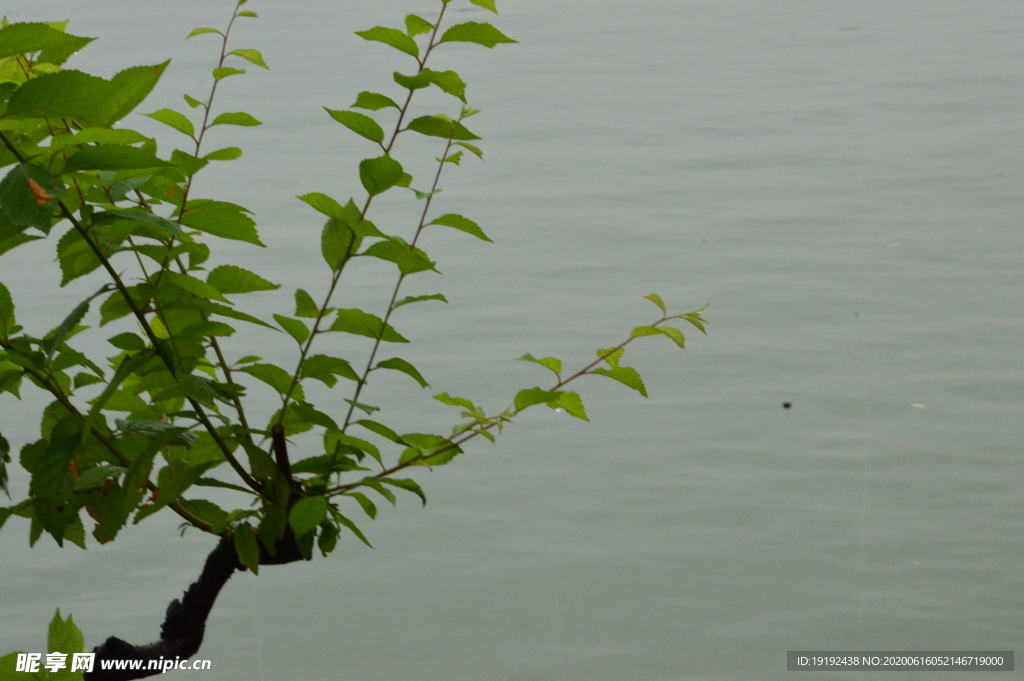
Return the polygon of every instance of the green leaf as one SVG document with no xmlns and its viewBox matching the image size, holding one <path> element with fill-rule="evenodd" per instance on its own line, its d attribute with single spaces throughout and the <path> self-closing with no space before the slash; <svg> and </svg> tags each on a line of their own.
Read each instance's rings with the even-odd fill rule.
<svg viewBox="0 0 1024 681">
<path fill-rule="evenodd" d="M 384 323 L 380 318 L 357 309 L 338 309 L 336 318 L 329 330 L 349 333 L 389 342 L 407 343 L 409 341 L 403 337 L 389 325 Z"/>
<path fill-rule="evenodd" d="M 13 93 L 8 101 L 6 116 L 16 118 L 75 118 L 90 123 L 102 126 L 100 111 L 104 100 L 113 94 L 111 82 L 76 70 L 63 70 L 55 73 L 40 75 L 26 82 Z"/>
<path fill-rule="evenodd" d="M 210 125 L 210 127 L 223 124 L 251 127 L 262 125 L 262 123 L 248 113 L 242 112 L 232 112 L 219 114 Z"/>
<path fill-rule="evenodd" d="M 431 82 L 444 92 L 454 96 L 465 103 L 465 92 L 466 84 L 456 72 L 451 70 L 445 71 L 433 71 L 429 69 L 423 69 L 423 73 L 427 74 Z"/>
<path fill-rule="evenodd" d="M 474 145 L 470 144 L 466 142 L 454 142 L 454 145 L 462 147 L 468 150 L 482 160 L 483 158 L 483 153 L 479 148 Z"/>
<path fill-rule="evenodd" d="M 359 135 L 376 143 L 382 144 L 385 136 L 384 132 L 380 125 L 373 119 L 368 116 L 354 112 L 334 110 L 326 107 L 324 108 L 333 119 L 340 123 Z"/>
<path fill-rule="evenodd" d="M 199 35 L 203 34 L 212 33 L 224 36 L 218 29 L 205 27 L 201 27 L 192 30 L 186 37 L 186 39 Z"/>
<path fill-rule="evenodd" d="M 429 74 L 421 72 L 412 76 L 408 76 L 395 72 L 393 75 L 394 81 L 402 87 L 413 91 L 417 89 L 425 88 L 432 84 Z"/>
<path fill-rule="evenodd" d="M 603 375 L 613 379 L 641 393 L 644 397 L 648 396 L 645 386 L 639 373 L 634 369 L 630 367 L 618 367 L 611 369 L 598 368 L 593 370 L 589 373 Z"/>
<path fill-rule="evenodd" d="M 175 272 L 169 270 L 165 270 L 162 275 L 162 282 L 169 283 L 185 291 L 201 298 L 217 300 L 224 302 L 231 302 L 225 298 L 217 288 L 192 276 Z"/>
<path fill-rule="evenodd" d="M 553 392 L 544 390 L 538 387 L 530 388 L 518 392 L 514 400 L 514 407 L 516 411 L 521 411 L 535 404 L 547 404 L 549 405 L 557 399 L 559 394 L 557 391 Z"/>
<path fill-rule="evenodd" d="M 439 300 L 447 304 L 448 302 L 446 298 L 441 294 L 430 294 L 432 295 L 410 296 L 406 297 L 394 303 L 391 309 L 396 309 L 401 306 L 412 303 L 430 300 Z"/>
<path fill-rule="evenodd" d="M 316 318 L 319 314 L 319 309 L 315 302 L 308 292 L 302 289 L 297 289 L 295 294 L 296 310 L 295 314 L 297 317 Z"/>
<path fill-rule="evenodd" d="M 659 307 L 664 314 L 667 314 L 667 309 L 663 301 L 659 295 L 653 293 L 643 297 L 649 300 Z"/>
<path fill-rule="evenodd" d="M 349 399 L 343 400 L 353 407 L 359 409 L 368 415 L 372 415 L 375 411 L 380 411 L 380 408 L 378 407 L 359 402 Z"/>
<path fill-rule="evenodd" d="M 370 499 L 363 494 L 358 492 L 350 492 L 343 495 L 355 498 L 364 511 L 371 519 L 375 519 L 377 512 L 376 507 Z"/>
<path fill-rule="evenodd" d="M 400 358 L 395 357 L 379 362 L 375 367 L 395 370 L 406 374 L 411 377 L 424 388 L 429 387 L 427 382 L 416 368 L 408 362 Z"/>
<path fill-rule="evenodd" d="M 282 368 L 268 363 L 258 363 L 236 369 L 236 371 L 246 373 L 265 383 L 279 393 L 283 395 L 287 393 L 292 384 L 292 375 Z M 292 393 L 295 398 L 300 400 L 304 399 L 300 385 L 296 385 Z"/>
<path fill-rule="evenodd" d="M 450 213 L 441 216 L 433 220 L 430 224 L 446 226 L 465 232 L 483 240 L 490 242 L 492 241 L 475 222 L 457 214 Z"/>
<path fill-rule="evenodd" d="M 84 639 L 82 633 L 74 623 L 71 615 L 65 620 L 61 619 L 60 610 L 57 609 L 56 614 L 49 624 L 47 640 L 47 652 L 57 652 L 69 654 L 84 652 Z M 70 669 L 70 656 L 68 665 Z"/>
<path fill-rule="evenodd" d="M 355 32 L 355 34 L 369 41 L 376 41 L 384 43 L 414 57 L 418 57 L 419 53 L 419 48 L 415 41 L 405 33 L 397 29 L 378 26 L 368 30 Z"/>
<path fill-rule="evenodd" d="M 333 198 L 325 194 L 318 192 L 313 192 L 295 197 L 309 205 L 322 214 L 327 216 L 347 223 L 348 216 L 344 208 Z"/>
<path fill-rule="evenodd" d="M 239 562 L 250 570 L 255 574 L 258 574 L 259 562 L 259 548 L 255 533 L 252 527 L 248 525 L 240 525 L 235 529 L 234 538 L 234 547 L 238 556 Z"/>
<path fill-rule="evenodd" d="M 243 17 L 258 18 L 258 14 L 254 12 L 250 11 L 242 11 L 237 14 L 238 17 Z"/>
<path fill-rule="evenodd" d="M 361 161 L 359 165 L 360 180 L 371 197 L 382 193 L 396 184 L 403 175 L 403 170 L 400 163 L 386 155 Z"/>
<path fill-rule="evenodd" d="M 209 161 L 197 157 L 180 150 L 174 150 L 171 155 L 171 160 L 173 165 L 177 166 L 186 177 L 190 177 L 194 175 L 207 165 Z"/>
<path fill-rule="evenodd" d="M 235 147 L 226 147 L 212 152 L 203 156 L 202 159 L 208 161 L 215 160 L 219 161 L 232 160 L 239 158 L 242 154 L 242 149 Z"/>
<path fill-rule="evenodd" d="M 432 396 L 434 399 L 450 406 L 457 406 L 465 408 L 467 411 L 474 412 L 480 411 L 478 407 L 472 402 L 466 398 L 450 396 L 447 392 Z"/>
<path fill-rule="evenodd" d="M 171 61 L 167 60 L 161 64 L 128 68 L 116 74 L 110 81 L 111 93 L 104 98 L 93 119 L 98 127 L 109 127 L 126 116 L 138 106 L 153 89 Z"/>
<path fill-rule="evenodd" d="M 333 271 L 338 271 L 352 255 L 358 247 L 359 241 L 350 227 L 342 220 L 331 218 L 325 223 L 321 237 L 321 249 L 324 259 Z"/>
<path fill-rule="evenodd" d="M 252 63 L 265 69 L 269 69 L 269 66 L 265 62 L 261 53 L 254 49 L 236 49 L 228 53 L 230 55 L 236 55 Z"/>
<path fill-rule="evenodd" d="M 339 512 L 331 508 L 332 514 L 335 520 L 349 529 L 365 544 L 369 547 L 373 548 L 367 539 L 355 524 L 350 520 Z"/>
<path fill-rule="evenodd" d="M 58 200 L 66 191 L 66 187 L 57 181 L 44 169 L 35 165 L 24 163 L 18 163 L 12 169 L 0 183 L 0 207 L 8 220 L 13 224 L 36 227 L 47 234 L 51 226 L 53 214 Z"/>
<path fill-rule="evenodd" d="M 75 482 L 73 488 L 75 492 L 80 492 L 104 486 L 108 479 L 117 479 L 121 474 L 126 473 L 128 469 L 120 466 L 108 465 L 92 467 L 79 476 Z"/>
<path fill-rule="evenodd" d="M 435 269 L 435 264 L 421 249 L 413 247 L 397 237 L 392 237 L 374 244 L 361 254 L 395 263 L 401 273 L 408 274 Z"/>
<path fill-rule="evenodd" d="M 494 13 L 494 14 L 498 14 L 495 4 L 495 0 L 469 0 L 470 3 L 488 10 Z"/>
<path fill-rule="evenodd" d="M 265 245 L 259 240 L 255 225 L 255 221 L 248 215 L 249 211 L 241 206 L 227 202 L 203 200 L 191 200 L 188 205 L 188 209 L 180 220 L 182 224 L 219 237 L 247 242 L 263 247 Z"/>
<path fill-rule="evenodd" d="M 631 333 L 631 338 L 661 334 L 666 336 L 673 340 L 679 347 L 685 348 L 685 339 L 681 331 L 673 327 L 655 326 L 641 326 L 633 329 Z"/>
<path fill-rule="evenodd" d="M 554 405 L 548 404 L 553 408 L 563 408 L 569 415 L 589 422 L 582 400 L 576 392 L 560 391 L 558 397 L 555 401 Z"/>
<path fill-rule="evenodd" d="M 416 15 L 411 14 L 406 16 L 404 22 L 406 26 L 406 33 L 411 38 L 417 35 L 429 33 L 434 29 L 434 25 L 422 18 Z"/>
<path fill-rule="evenodd" d="M 289 335 L 293 337 L 300 346 L 309 338 L 310 332 L 306 324 L 299 320 L 283 316 L 275 313 L 273 316 L 278 323 Z"/>
<path fill-rule="evenodd" d="M 178 224 L 160 216 L 138 209 L 114 209 L 100 213 L 94 213 L 93 218 L 93 224 L 101 224 L 106 221 L 108 215 L 111 220 L 116 219 L 139 221 L 154 227 L 163 232 L 180 239 L 184 239 L 184 234 Z"/>
<path fill-rule="evenodd" d="M 408 479 L 378 478 L 379 482 L 399 488 L 416 494 L 421 500 L 424 507 L 427 501 L 426 497 L 421 487 L 415 481 Z"/>
<path fill-rule="evenodd" d="M 68 173 L 86 170 L 98 170 L 109 171 L 165 167 L 172 166 L 169 162 L 161 160 L 148 151 L 143 149 L 125 145 L 102 144 L 93 146 L 86 146 L 70 157 L 65 165 L 63 172 Z"/>
<path fill-rule="evenodd" d="M 500 43 L 514 43 L 518 41 L 510 39 L 489 23 L 467 22 L 452 26 L 444 33 L 438 43 L 451 42 L 469 42 L 478 44 L 491 48 Z"/>
<path fill-rule="evenodd" d="M 256 291 L 266 291 L 279 289 L 281 285 L 272 283 L 250 271 L 234 265 L 222 265 L 213 269 L 207 277 L 206 282 L 224 294 L 238 294 Z"/>
<path fill-rule="evenodd" d="M 424 135 L 454 140 L 474 140 L 480 138 L 471 132 L 460 123 L 443 114 L 419 117 L 410 121 L 406 129 L 415 131 Z"/>
<path fill-rule="evenodd" d="M 302 365 L 301 378 L 311 378 L 322 382 L 329 387 L 333 387 L 337 382 L 336 375 L 357 382 L 361 379 L 352 368 L 348 361 L 338 358 L 319 354 L 306 358 Z"/>
<path fill-rule="evenodd" d="M 0 28 L 0 59 L 11 56 L 57 49 L 69 43 L 76 43 L 82 40 L 89 42 L 94 39 L 84 39 L 69 35 L 45 23 L 39 22 L 20 22 L 6 25 Z M 50 58 L 38 60 L 60 65 L 61 61 L 54 61 Z"/>
<path fill-rule="evenodd" d="M 520 360 L 535 363 L 545 367 L 554 372 L 557 378 L 561 379 L 562 361 L 553 357 L 548 357 L 540 359 L 535 358 L 532 354 L 527 353 L 518 359 Z"/>
<path fill-rule="evenodd" d="M 212 70 L 212 75 L 216 81 L 235 75 L 245 74 L 247 70 L 227 67 L 218 67 Z"/>
<path fill-rule="evenodd" d="M 78 146 L 91 143 L 112 144 L 119 144 L 124 145 L 148 142 L 150 139 L 137 132 L 126 129 L 87 128 L 75 134 L 61 133 L 51 139 L 50 151 L 62 150 L 72 146 Z"/>
<path fill-rule="evenodd" d="M 124 332 L 108 339 L 110 344 L 119 349 L 135 352 L 146 349 L 146 343 L 138 334 L 130 332 Z"/>
<path fill-rule="evenodd" d="M 296 537 L 300 537 L 314 530 L 326 518 L 328 505 L 325 496 L 312 496 L 300 500 L 290 509 L 288 521 Z"/>
<path fill-rule="evenodd" d="M 378 422 L 366 419 L 363 419 L 355 422 L 359 425 L 395 443 L 407 446 L 409 445 L 397 433 L 386 426 Z"/>
<path fill-rule="evenodd" d="M 200 107 L 198 106 L 204 105 L 204 102 L 199 101 L 187 94 L 184 94 L 183 97 L 190 107 L 195 108 Z"/>
<path fill-rule="evenodd" d="M 149 114 L 143 114 L 146 116 L 163 123 L 188 136 L 194 138 L 195 129 L 191 121 L 184 115 L 176 111 L 165 108 Z"/>
<path fill-rule="evenodd" d="M 387 96 L 377 93 L 363 91 L 358 94 L 356 102 L 351 106 L 355 108 L 361 108 L 374 111 L 389 107 L 400 108 L 396 102 Z"/>
<path fill-rule="evenodd" d="M 605 361 L 613 368 L 617 368 L 624 352 L 624 348 L 612 348 L 610 349 L 598 349 L 596 352 L 597 356 Z"/>
<path fill-rule="evenodd" d="M 10 292 L 4 284 L 0 281 L 0 338 L 6 339 L 13 333 L 16 326 L 15 307 Z"/>
</svg>

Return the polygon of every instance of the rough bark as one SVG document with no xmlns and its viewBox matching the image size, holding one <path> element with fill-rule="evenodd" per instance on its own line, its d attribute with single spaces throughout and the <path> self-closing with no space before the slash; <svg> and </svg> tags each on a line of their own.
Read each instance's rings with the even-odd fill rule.
<svg viewBox="0 0 1024 681">
<path fill-rule="evenodd" d="M 93 650 L 96 655 L 93 671 L 84 675 L 85 681 L 128 681 L 162 673 L 162 668 L 147 669 L 150 660 L 186 659 L 198 652 L 203 640 L 207 618 L 220 591 L 236 570 L 246 569 L 239 563 L 231 538 L 226 537 L 221 539 L 214 550 L 209 554 L 199 577 L 186 591 L 182 599 L 172 601 L 168 607 L 158 641 L 145 645 L 134 645 L 112 636 Z M 272 558 L 261 545 L 260 565 L 284 564 L 304 559 L 289 528 L 284 537 L 276 546 L 277 553 Z M 142 669 L 103 670 L 101 663 L 105 660 L 142 660 Z"/>
</svg>

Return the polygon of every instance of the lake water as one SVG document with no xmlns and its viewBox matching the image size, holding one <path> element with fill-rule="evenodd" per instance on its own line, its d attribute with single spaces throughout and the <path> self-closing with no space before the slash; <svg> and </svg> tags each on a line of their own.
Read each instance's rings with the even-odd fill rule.
<svg viewBox="0 0 1024 681">
<path fill-rule="evenodd" d="M 331 559 L 235 576 L 219 597 L 201 652 L 216 679 L 587 681 L 784 678 L 787 649 L 1024 650 L 1022 395 L 1024 206 L 1024 4 L 1010 0 L 970 3 L 945 0 L 538 2 L 508 0 L 494 23 L 520 44 L 494 49 L 456 45 L 437 53 L 434 68 L 454 68 L 465 78 L 486 157 L 447 170 L 437 209 L 475 218 L 497 243 L 489 245 L 452 230 L 429 232 L 422 243 L 445 274 L 413 277 L 408 293 L 443 292 L 452 303 L 406 307 L 394 324 L 415 343 L 400 350 L 431 382 L 432 390 L 413 393 L 403 376 L 377 378 L 365 397 L 406 430 L 446 430 L 454 413 L 428 398 L 444 390 L 500 410 L 520 388 L 546 383 L 545 369 L 513 360 L 526 351 L 580 365 L 658 312 L 642 296 L 655 291 L 680 312 L 711 302 L 709 338 L 689 329 L 685 352 L 660 337 L 632 345 L 625 359 L 646 377 L 649 401 L 603 378 L 580 385 L 592 423 L 542 409 L 531 411 L 494 446 L 479 442 L 452 465 L 418 475 L 431 501 L 421 510 L 411 495 L 364 524 L 376 551 L 347 536 Z M 394 91 L 390 72 L 409 68 L 409 58 L 351 35 L 437 3 L 253 2 L 262 20 L 236 25 L 234 46 L 261 49 L 272 69 L 225 81 L 216 101 L 220 111 L 249 111 L 264 127 L 213 129 L 208 150 L 237 143 L 244 159 L 204 172 L 196 195 L 235 201 L 255 211 L 267 250 L 227 243 L 221 256 L 284 284 L 281 291 L 252 297 L 247 309 L 289 312 L 294 287 L 323 292 L 327 276 L 318 251 L 319 220 L 295 195 L 321 190 L 343 199 L 359 192 L 354 162 L 373 149 L 327 117 L 320 107 L 346 108 L 361 89 Z M 73 612 L 91 646 L 112 633 L 140 644 L 155 639 L 165 606 L 195 578 L 212 541 L 196 532 L 177 538 L 177 516 L 163 513 L 124 531 L 113 545 L 58 549 L 47 537 L 26 551 L 27 523 L 14 518 L 0 534 L 0 649 L 40 651 L 52 611 Z M 181 92 L 202 98 L 216 47 L 210 36 L 181 40 L 194 26 L 222 26 L 231 8 L 224 2 L 115 0 L 103 3 L 7 1 L 3 10 L 12 21 L 71 19 L 70 31 L 102 38 L 68 65 L 108 77 L 128 65 L 174 60 L 144 111 L 182 106 Z M 20 302 L 20 320 L 37 333 L 53 326 L 99 277 L 57 290 L 50 241 L 26 247 L 0 261 L 0 274 Z M 367 264 L 345 280 L 344 306 L 380 310 L 392 272 Z M 20 404 L 4 397 L 0 427 L 16 447 L 35 436 L 36 396 Z M 290 365 L 294 360 L 280 336 L 247 333 L 229 343 L 233 357 L 254 353 Z M 415 200 L 395 194 L 370 214 L 387 232 L 408 233 Z M 439 150 L 401 138 L 395 153 L 419 177 Z M 136 115 L 126 123 L 161 136 L 164 154 L 175 144 L 166 128 Z M 487 21 L 490 14 L 456 1 L 452 21 Z M 429 95 L 419 112 L 454 111 L 441 95 Z M 320 408 L 341 411 L 339 395 L 320 397 Z M 11 485 L 22 494 L 28 483 L 18 471 Z M 355 360 L 366 347 L 338 346 Z"/>
</svg>

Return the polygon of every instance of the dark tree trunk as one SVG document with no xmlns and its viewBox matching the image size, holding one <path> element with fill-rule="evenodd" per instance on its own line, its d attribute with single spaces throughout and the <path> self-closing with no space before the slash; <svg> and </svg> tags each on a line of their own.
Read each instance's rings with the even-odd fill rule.
<svg viewBox="0 0 1024 681">
<path fill-rule="evenodd" d="M 203 640 L 206 621 L 220 591 L 236 570 L 245 570 L 239 562 L 231 539 L 226 537 L 221 539 L 214 550 L 209 554 L 199 577 L 187 590 L 181 600 L 176 599 L 168 605 L 159 640 L 146 645 L 134 645 L 112 636 L 93 650 L 96 655 L 93 671 L 84 675 L 85 681 L 128 681 L 162 673 L 163 668 L 149 669 L 149 661 L 186 659 L 198 652 Z M 269 565 L 289 563 L 304 559 L 289 528 L 281 542 L 276 546 L 277 556 L 270 557 L 261 545 L 260 565 Z M 103 660 L 142 660 L 142 669 L 101 669 Z"/>
</svg>

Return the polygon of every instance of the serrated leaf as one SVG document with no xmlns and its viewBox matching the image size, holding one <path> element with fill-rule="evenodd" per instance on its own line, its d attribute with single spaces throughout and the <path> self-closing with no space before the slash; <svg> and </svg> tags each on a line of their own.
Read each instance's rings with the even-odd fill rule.
<svg viewBox="0 0 1024 681">
<path fill-rule="evenodd" d="M 468 150 L 482 160 L 483 158 L 483 152 L 477 146 L 470 144 L 466 142 L 454 142 L 453 144 L 464 148 Z"/>
<path fill-rule="evenodd" d="M 4 284 L 0 281 L 0 338 L 6 339 L 13 333 L 16 326 L 15 307 L 10 292 Z"/>
<path fill-rule="evenodd" d="M 598 349 L 596 352 L 597 356 L 605 361 L 613 368 L 617 368 L 624 352 L 624 348 L 612 348 L 610 349 Z"/>
<path fill-rule="evenodd" d="M 424 68 L 422 72 L 427 74 L 431 82 L 444 92 L 454 96 L 465 103 L 465 92 L 466 84 L 456 72 L 451 70 L 443 71 L 435 71 Z"/>
<path fill-rule="evenodd" d="M 329 330 L 349 333 L 389 342 L 407 343 L 409 341 L 403 337 L 389 325 L 384 323 L 380 318 L 357 309 L 339 309 L 335 319 Z"/>
<path fill-rule="evenodd" d="M 245 74 L 247 70 L 228 67 L 218 67 L 212 70 L 212 75 L 216 81 L 235 75 Z"/>
<path fill-rule="evenodd" d="M 428 87 L 431 83 L 429 75 L 421 72 L 409 77 L 395 71 L 393 78 L 397 84 L 404 88 L 414 91 L 414 90 Z"/>
<path fill-rule="evenodd" d="M 66 192 L 66 187 L 54 178 L 44 169 L 35 165 L 20 162 L 12 168 L 0 183 L 0 206 L 6 218 L 15 225 L 36 227 L 45 233 L 49 232 L 58 198 Z"/>
<path fill-rule="evenodd" d="M 39 22 L 20 22 L 8 24 L 5 23 L 0 30 L 0 59 L 23 54 L 56 49 L 77 38 L 66 33 L 47 23 Z M 48 63 L 59 64 L 59 61 L 52 61 L 48 59 Z M 84 39 L 90 41 L 93 39 Z"/>
<path fill-rule="evenodd" d="M 409 296 L 404 298 L 394 303 L 391 309 L 395 309 L 401 306 L 412 303 L 430 300 L 439 300 L 447 304 L 448 302 L 446 298 L 441 294 L 429 294 L 431 295 Z"/>
<path fill-rule="evenodd" d="M 207 282 L 223 294 L 238 294 L 259 291 L 266 291 L 279 289 L 281 284 L 275 284 L 246 269 L 232 265 L 222 265 L 213 269 L 207 276 Z"/>
<path fill-rule="evenodd" d="M 443 115 L 417 117 L 409 122 L 406 129 L 415 131 L 424 135 L 453 140 L 475 140 L 480 138 L 474 134 L 457 121 Z"/>
<path fill-rule="evenodd" d="M 483 240 L 490 242 L 492 241 L 482 230 L 476 222 L 457 214 L 449 213 L 436 218 L 428 224 L 447 226 L 465 232 Z"/>
<path fill-rule="evenodd" d="M 6 115 L 15 118 L 36 118 L 59 117 L 75 118 L 88 123 L 102 126 L 101 117 L 104 100 L 114 94 L 110 81 L 75 70 L 66 69 L 55 73 L 40 75 L 23 84 L 13 93 L 8 101 Z"/>
<path fill-rule="evenodd" d="M 210 125 L 210 127 L 223 124 L 251 127 L 262 125 L 262 123 L 248 113 L 242 112 L 231 112 L 218 115 Z"/>
<path fill-rule="evenodd" d="M 255 226 L 255 221 L 246 213 L 250 212 L 240 206 L 227 202 L 203 200 L 191 200 L 188 204 L 188 209 L 180 220 L 182 224 L 222 238 L 244 241 L 263 247 L 264 245 L 259 239 Z"/>
<path fill-rule="evenodd" d="M 526 361 L 538 364 L 547 368 L 555 373 L 556 377 L 561 378 L 560 374 L 562 369 L 562 361 L 553 357 L 549 357 L 538 359 L 533 356 L 529 353 L 524 354 L 518 361 Z"/>
<path fill-rule="evenodd" d="M 404 22 L 406 26 L 406 33 L 411 38 L 417 35 L 429 33 L 433 30 L 434 25 L 422 18 L 416 15 L 411 14 L 406 16 Z"/>
<path fill-rule="evenodd" d="M 169 283 L 185 291 L 202 298 L 217 300 L 230 303 L 217 288 L 203 281 L 192 276 L 171 271 L 165 270 L 162 275 L 162 282 Z"/>
<path fill-rule="evenodd" d="M 354 523 L 346 517 L 332 508 L 332 515 L 335 520 L 349 529 L 366 545 L 371 548 L 374 548 L 372 546 L 364 535 Z"/>
<path fill-rule="evenodd" d="M 681 348 L 685 348 L 685 339 L 683 334 L 680 330 L 673 327 L 659 326 L 641 326 L 633 329 L 631 333 L 631 338 L 660 334 L 666 336 L 675 342 Z"/>
<path fill-rule="evenodd" d="M 488 10 L 494 13 L 494 14 L 498 14 L 495 4 L 495 0 L 469 0 L 470 3 Z"/>
<path fill-rule="evenodd" d="M 330 218 L 333 218 L 347 222 L 347 215 L 344 208 L 333 198 L 325 194 L 318 192 L 313 192 L 295 197 L 309 205 L 319 212 Z"/>
<path fill-rule="evenodd" d="M 560 394 L 556 391 L 547 391 L 537 387 L 532 388 L 519 391 L 515 397 L 514 402 L 514 407 L 516 411 L 521 411 L 535 404 L 551 404 Z"/>
<path fill-rule="evenodd" d="M 131 220 L 142 222 L 179 239 L 184 239 L 184 234 L 178 224 L 159 216 L 140 209 L 113 209 L 100 213 L 94 213 L 93 218 L 93 225 L 105 222 L 108 216 L 112 219 Z"/>
<path fill-rule="evenodd" d="M 351 106 L 355 108 L 361 108 L 374 111 L 389 107 L 400 108 L 396 102 L 387 96 L 377 93 L 363 91 L 358 94 L 356 102 Z"/>
<path fill-rule="evenodd" d="M 553 404 L 548 404 L 553 408 L 562 408 L 570 415 L 585 421 L 589 421 L 582 401 L 579 395 L 575 392 L 563 391 L 559 391 L 559 395 Z"/>
<path fill-rule="evenodd" d="M 274 314 L 274 318 L 278 323 L 300 346 L 309 338 L 310 332 L 308 328 L 302 321 L 283 316 L 284 315 Z"/>
<path fill-rule="evenodd" d="M 66 620 L 61 619 L 60 610 L 57 609 L 56 614 L 49 624 L 47 640 L 47 652 L 57 652 L 70 654 L 79 653 L 84 650 L 84 639 L 82 633 L 73 621 L 72 615 L 69 614 Z"/>
<path fill-rule="evenodd" d="M 265 69 L 269 69 L 269 66 L 265 62 L 261 53 L 254 49 L 235 49 L 227 54 L 238 56 L 252 63 Z"/>
<path fill-rule="evenodd" d="M 290 509 L 288 521 L 297 538 L 313 531 L 326 517 L 328 505 L 325 496 L 312 496 L 300 500 Z"/>
<path fill-rule="evenodd" d="M 413 247 L 397 237 L 393 237 L 374 244 L 360 255 L 375 257 L 383 260 L 395 263 L 402 274 L 409 274 L 434 269 L 435 264 L 421 249 Z"/>
<path fill-rule="evenodd" d="M 359 168 L 360 181 L 371 197 L 382 193 L 396 184 L 404 174 L 401 164 L 386 154 L 383 156 L 360 161 Z"/>
<path fill-rule="evenodd" d="M 347 261 L 354 253 L 360 240 L 355 235 L 352 229 L 342 220 L 331 218 L 325 223 L 321 236 L 321 251 L 325 261 L 334 272 L 340 270 Z"/>
<path fill-rule="evenodd" d="M 234 547 L 240 563 L 256 574 L 258 574 L 259 562 L 259 549 L 257 539 L 254 531 L 252 527 L 248 525 L 240 525 L 235 529 L 234 538 Z"/>
<path fill-rule="evenodd" d="M 436 400 L 450 406 L 457 406 L 462 407 L 471 412 L 479 411 L 479 408 L 472 402 L 466 398 L 450 396 L 447 392 L 431 396 Z"/>
<path fill-rule="evenodd" d="M 243 153 L 241 149 L 236 147 L 226 147 L 212 152 L 203 156 L 202 159 L 208 161 L 215 160 L 220 161 L 233 160 L 239 158 Z"/>
<path fill-rule="evenodd" d="M 186 39 L 199 35 L 203 34 L 212 33 L 224 36 L 218 29 L 205 27 L 201 27 L 192 30 L 186 37 Z"/>
<path fill-rule="evenodd" d="M 643 297 L 649 300 L 659 307 L 664 314 L 667 314 L 667 309 L 663 301 L 659 295 L 653 293 Z"/>
<path fill-rule="evenodd" d="M 451 42 L 469 42 L 478 44 L 491 48 L 500 43 L 514 43 L 518 41 L 510 39 L 489 23 L 466 22 L 451 27 L 445 31 L 438 43 Z"/>
<path fill-rule="evenodd" d="M 610 369 L 599 368 L 591 371 L 590 373 L 606 376 L 615 380 L 639 392 L 645 397 L 648 396 L 645 386 L 639 373 L 634 369 L 630 367 L 617 367 Z"/>
<path fill-rule="evenodd" d="M 298 317 L 314 318 L 319 315 L 319 309 L 315 302 L 308 292 L 302 289 L 297 289 L 295 293 L 296 309 L 295 315 Z"/>
<path fill-rule="evenodd" d="M 418 58 L 419 52 L 418 46 L 414 40 L 403 32 L 397 29 L 378 26 L 371 29 L 363 31 L 357 31 L 355 34 L 369 41 L 378 41 L 393 47 L 398 50 L 405 53 Z"/>
<path fill-rule="evenodd" d="M 129 351 L 136 352 L 146 349 L 146 343 L 138 334 L 130 332 L 124 332 L 108 339 L 108 342 L 116 348 Z"/>
<path fill-rule="evenodd" d="M 412 378 L 424 388 L 430 386 L 417 369 L 410 363 L 400 358 L 395 357 L 379 362 L 376 368 L 382 368 L 395 370 L 406 374 Z"/>
<path fill-rule="evenodd" d="M 263 382 L 282 395 L 288 392 L 292 384 L 292 375 L 280 367 L 267 363 L 259 363 L 237 368 L 236 371 L 246 373 Z M 296 400 L 304 400 L 300 384 L 296 385 L 292 393 Z"/>
<path fill-rule="evenodd" d="M 335 110 L 325 107 L 324 108 L 333 119 L 363 137 L 378 144 L 382 144 L 385 136 L 384 131 L 378 123 L 368 116 L 356 112 Z"/>
<path fill-rule="evenodd" d="M 333 387 L 338 381 L 333 377 L 338 376 L 357 382 L 361 379 L 352 368 L 348 361 L 338 358 L 318 354 L 306 358 L 302 365 L 301 374 L 302 378 L 311 378 L 322 382 L 329 387 Z"/>
<path fill-rule="evenodd" d="M 359 425 L 393 442 L 406 446 L 409 445 L 397 433 L 386 426 L 378 422 L 366 419 L 363 419 L 355 422 Z"/>
<path fill-rule="evenodd" d="M 176 111 L 165 108 L 149 114 L 143 114 L 146 116 L 163 123 L 193 138 L 195 130 L 191 121 L 184 115 Z"/>
</svg>

